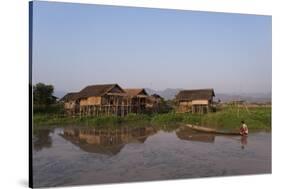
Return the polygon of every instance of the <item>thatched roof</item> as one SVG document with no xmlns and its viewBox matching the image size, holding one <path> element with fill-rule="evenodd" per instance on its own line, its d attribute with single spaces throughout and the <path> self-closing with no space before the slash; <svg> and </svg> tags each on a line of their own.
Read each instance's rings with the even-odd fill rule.
<svg viewBox="0 0 281 189">
<path fill-rule="evenodd" d="M 102 96 L 109 92 L 114 88 L 117 88 L 119 93 L 125 93 L 125 91 L 117 84 L 105 84 L 101 85 L 94 85 L 88 86 L 83 89 L 79 92 L 79 98 L 85 98 L 93 96 Z"/>
<path fill-rule="evenodd" d="M 151 95 L 151 96 L 155 98 L 160 98 L 160 99 L 164 98 L 159 95 L 155 93 Z"/>
<path fill-rule="evenodd" d="M 148 93 L 144 90 L 146 89 L 140 88 L 133 88 L 135 89 L 129 88 L 131 89 L 124 89 L 125 92 L 130 96 L 134 96 L 143 95 L 148 96 Z"/>
<path fill-rule="evenodd" d="M 188 101 L 193 100 L 200 100 L 205 99 L 209 100 L 212 99 L 213 96 L 215 96 L 214 90 L 212 89 L 197 89 L 195 90 L 183 90 L 179 92 L 176 96 L 176 99 L 179 100 L 184 100 Z"/>
<path fill-rule="evenodd" d="M 76 92 L 70 92 L 72 93 L 67 93 L 65 96 L 60 99 L 60 101 L 69 101 L 76 100 L 78 96 L 78 93 Z"/>
</svg>

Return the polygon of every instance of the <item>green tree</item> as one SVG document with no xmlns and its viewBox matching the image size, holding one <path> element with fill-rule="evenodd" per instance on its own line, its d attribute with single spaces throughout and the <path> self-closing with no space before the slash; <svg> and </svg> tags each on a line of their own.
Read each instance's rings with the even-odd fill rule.
<svg viewBox="0 0 281 189">
<path fill-rule="evenodd" d="M 34 105 L 45 106 L 47 106 L 55 103 L 56 99 L 53 95 L 54 89 L 55 88 L 51 85 L 47 85 L 43 83 L 37 83 L 37 84 L 33 86 L 33 101 Z"/>
</svg>

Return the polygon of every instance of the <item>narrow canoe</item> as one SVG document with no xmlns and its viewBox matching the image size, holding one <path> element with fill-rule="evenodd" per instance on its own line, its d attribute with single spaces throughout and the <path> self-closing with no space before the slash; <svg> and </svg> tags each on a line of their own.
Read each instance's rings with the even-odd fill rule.
<svg viewBox="0 0 281 189">
<path fill-rule="evenodd" d="M 231 132 L 223 131 L 219 131 L 215 129 L 206 127 L 199 126 L 188 124 L 186 124 L 187 127 L 197 131 L 211 133 L 217 134 L 230 135 L 240 135 L 240 133 L 238 132 Z"/>
</svg>

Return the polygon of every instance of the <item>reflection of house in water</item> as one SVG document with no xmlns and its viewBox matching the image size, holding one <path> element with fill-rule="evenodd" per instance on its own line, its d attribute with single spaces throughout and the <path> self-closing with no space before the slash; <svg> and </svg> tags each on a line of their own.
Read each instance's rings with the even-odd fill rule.
<svg viewBox="0 0 281 189">
<path fill-rule="evenodd" d="M 194 141 L 203 142 L 213 143 L 215 140 L 215 135 L 207 133 L 197 132 L 189 128 L 185 127 L 181 127 L 176 133 L 177 137 L 182 140 Z"/>
<path fill-rule="evenodd" d="M 42 129 L 34 131 L 33 148 L 35 151 L 39 151 L 43 149 L 44 148 L 50 148 L 52 145 L 52 140 L 50 136 L 49 136 L 52 131 L 51 129 Z"/>
<path fill-rule="evenodd" d="M 147 138 L 151 135 L 156 133 L 156 129 L 149 127 L 144 128 L 120 128 L 112 130 L 108 129 L 91 129 L 87 128 L 83 129 L 73 128 L 66 128 L 61 136 L 72 143 L 80 148 L 81 150 L 92 153 L 96 153 L 110 155 L 115 155 L 119 153 L 124 146 L 128 143 L 144 143 Z"/>
</svg>

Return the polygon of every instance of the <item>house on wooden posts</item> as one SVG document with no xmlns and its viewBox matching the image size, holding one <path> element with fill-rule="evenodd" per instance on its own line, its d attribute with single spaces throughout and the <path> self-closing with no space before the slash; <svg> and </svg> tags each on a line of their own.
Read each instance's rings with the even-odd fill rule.
<svg viewBox="0 0 281 189">
<path fill-rule="evenodd" d="M 59 100 L 64 103 L 64 107 L 65 111 L 68 115 L 73 115 L 77 112 L 79 111 L 79 106 L 78 93 L 76 92 L 71 92 L 73 93 L 68 93 L 63 97 Z"/>
<path fill-rule="evenodd" d="M 176 96 L 177 108 L 177 112 L 181 112 L 181 113 L 185 112 L 200 113 L 206 113 L 213 110 L 213 98 L 215 95 L 214 90 L 212 89 L 199 89 L 195 90 L 183 90 L 179 92 Z"/>
<path fill-rule="evenodd" d="M 138 89 L 124 89 L 126 93 L 128 96 L 129 102 L 131 106 L 131 112 L 134 113 L 143 113 L 146 109 L 146 105 L 148 94 L 145 90 L 145 89 L 140 88 Z"/>
<path fill-rule="evenodd" d="M 123 116 L 129 113 L 130 109 L 130 105 L 129 100 L 127 97 L 127 93 L 117 84 L 106 84 L 102 85 L 94 85 L 88 86 L 81 90 L 78 95 L 80 106 L 80 115 L 114 115 Z"/>
<path fill-rule="evenodd" d="M 154 94 L 152 95 L 147 98 L 146 107 L 149 110 L 153 112 L 159 112 L 161 107 L 159 106 L 161 106 L 161 102 L 164 100 L 161 96 L 157 94 Z"/>
</svg>

